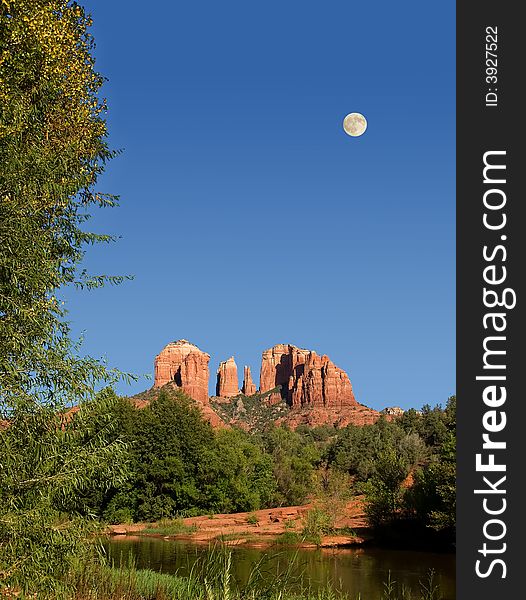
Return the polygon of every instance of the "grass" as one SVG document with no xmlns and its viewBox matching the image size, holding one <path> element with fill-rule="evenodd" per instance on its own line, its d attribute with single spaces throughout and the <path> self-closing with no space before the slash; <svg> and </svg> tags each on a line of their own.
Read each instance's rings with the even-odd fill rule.
<svg viewBox="0 0 526 600">
<path fill-rule="evenodd" d="M 399 585 L 396 581 L 392 579 L 390 571 L 389 572 L 387 581 L 384 582 L 383 587 L 384 589 L 381 600 L 442 600 L 442 596 L 438 585 L 435 580 L 435 574 L 434 570 L 430 570 L 425 581 L 420 580 L 419 584 L 420 588 L 420 593 L 416 596 L 411 593 L 404 585 Z"/>
<path fill-rule="evenodd" d="M 328 534 L 334 532 L 334 518 L 325 511 L 317 507 L 314 507 L 307 512 L 304 519 L 304 524 L 303 533 L 307 536 L 319 536 Z"/>
<path fill-rule="evenodd" d="M 185 535 L 195 533 L 198 529 L 196 525 L 186 525 L 182 519 L 162 519 L 157 525 L 142 530 L 141 533 L 148 534 L 156 534 L 165 536 L 172 535 Z"/>
<path fill-rule="evenodd" d="M 278 536 L 275 540 L 273 544 L 280 545 L 288 545 L 293 546 L 299 544 L 304 541 L 300 533 L 291 531 L 286 531 Z"/>
<path fill-rule="evenodd" d="M 429 572 L 427 579 L 420 582 L 420 590 L 415 594 L 393 580 L 390 573 L 381 593 L 374 597 L 358 595 L 352 597 L 329 585 L 323 589 L 315 591 L 303 584 L 303 575 L 294 575 L 297 564 L 297 555 L 288 562 L 285 572 L 271 574 L 268 568 L 269 555 L 264 555 L 252 568 L 247 581 L 242 587 L 238 585 L 233 575 L 232 553 L 218 544 L 208 554 L 197 561 L 185 577 L 148 570 L 137 570 L 132 562 L 118 568 L 102 565 L 96 562 L 80 562 L 67 582 L 73 591 L 65 597 L 69 600 L 442 600 L 442 596 L 433 571 Z M 42 595 L 38 592 L 25 597 L 16 593 L 10 596 L 0 585 L 0 597 L 30 600 L 56 600 L 56 596 Z"/>
<path fill-rule="evenodd" d="M 293 561 L 289 564 L 285 573 L 271 576 L 265 569 L 265 556 L 253 568 L 246 584 L 241 589 L 234 580 L 232 565 L 232 554 L 227 550 L 215 548 L 208 557 L 195 564 L 188 577 L 160 573 L 149 570 L 138 570 L 132 565 L 119 568 L 84 566 L 82 572 L 78 573 L 75 583 L 76 592 L 70 600 L 341 600 L 347 599 L 347 597 L 329 588 L 325 590 L 313 592 L 307 588 L 303 591 L 292 591 L 291 586 L 298 588 L 298 578 L 292 575 Z"/>
<path fill-rule="evenodd" d="M 71 600 L 165 600 L 198 598 L 202 597 L 197 594 L 197 582 L 190 578 L 182 578 L 175 575 L 165 574 L 149 570 L 137 570 L 132 566 L 125 568 L 95 567 L 91 566 L 84 569 L 78 576 L 74 586 L 76 590 Z"/>
<path fill-rule="evenodd" d="M 434 572 L 430 571 L 427 580 L 420 583 L 420 592 L 415 595 L 392 579 L 390 574 L 384 585 L 382 595 L 374 598 L 358 595 L 352 598 L 341 591 L 329 586 L 324 589 L 315 591 L 303 586 L 301 579 L 293 575 L 295 560 L 290 561 L 285 573 L 270 576 L 265 567 L 265 556 L 253 567 L 247 582 L 241 589 L 233 578 L 232 555 L 227 549 L 216 548 L 207 557 L 196 563 L 187 577 L 160 573 L 149 570 L 137 570 L 131 563 L 128 567 L 114 568 L 92 565 L 84 565 L 82 571 L 78 572 L 74 584 L 76 591 L 70 600 L 443 600 L 435 580 Z"/>
</svg>

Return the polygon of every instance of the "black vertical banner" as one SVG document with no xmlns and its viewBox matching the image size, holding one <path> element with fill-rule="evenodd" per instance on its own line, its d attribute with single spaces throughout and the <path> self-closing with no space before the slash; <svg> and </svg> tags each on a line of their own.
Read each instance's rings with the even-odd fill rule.
<svg viewBox="0 0 526 600">
<path fill-rule="evenodd" d="M 524 110 L 526 29 L 519 15 L 520 3 L 457 0 L 457 362 L 458 423 L 457 532 L 457 599 L 500 600 L 526 598 L 526 540 L 525 535 L 526 501 L 521 490 L 526 484 L 526 338 L 523 323 L 526 269 L 526 221 L 523 217 L 526 200 L 526 159 L 522 137 L 526 134 Z"/>
</svg>

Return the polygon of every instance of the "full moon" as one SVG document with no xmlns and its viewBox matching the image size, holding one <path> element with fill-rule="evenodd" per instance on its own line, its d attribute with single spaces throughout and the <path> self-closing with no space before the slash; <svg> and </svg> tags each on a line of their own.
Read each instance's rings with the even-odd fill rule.
<svg viewBox="0 0 526 600">
<path fill-rule="evenodd" d="M 350 113 L 344 118 L 343 123 L 343 128 L 345 132 L 349 135 L 353 137 L 357 137 L 363 135 L 367 128 L 367 122 L 365 118 L 362 114 L 358 113 Z"/>
</svg>

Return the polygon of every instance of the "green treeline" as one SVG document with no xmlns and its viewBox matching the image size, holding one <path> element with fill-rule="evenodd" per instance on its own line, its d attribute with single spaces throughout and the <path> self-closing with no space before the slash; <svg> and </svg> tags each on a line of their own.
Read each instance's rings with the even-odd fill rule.
<svg viewBox="0 0 526 600">
<path fill-rule="evenodd" d="M 261 430 L 249 433 L 237 428 L 213 430 L 190 399 L 178 392 L 161 391 L 146 408 L 135 408 L 129 400 L 117 397 L 109 390 L 104 395 L 112 399 L 112 443 L 120 438 L 128 450 L 122 456 L 129 474 L 126 480 L 109 488 L 99 485 L 77 501 L 71 509 L 96 516 L 106 522 L 152 521 L 203 514 L 250 511 L 277 506 L 297 505 L 328 494 L 350 495 L 364 493 L 368 500 L 368 517 L 372 526 L 380 526 L 403 520 L 411 520 L 433 528 L 455 530 L 455 397 L 449 398 L 445 409 L 425 406 L 421 412 L 410 410 L 391 422 L 383 418 L 373 425 L 347 427 L 340 430 L 327 426 L 314 428 L 300 427 L 295 431 L 269 424 Z"/>
<path fill-rule="evenodd" d="M 9 426 L 0 427 L 2 455 L 0 462 L 0 581 L 19 590 L 35 590 L 35 581 L 44 598 L 70 597 L 73 576 L 83 564 L 93 564 L 95 571 L 103 560 L 88 539 L 102 522 L 148 521 L 210 513 L 256 510 L 260 508 L 291 505 L 323 499 L 304 526 L 314 535 L 331 531 L 331 522 L 322 511 L 324 507 L 339 507 L 354 494 L 366 494 L 368 519 L 375 528 L 402 526 L 405 536 L 411 535 L 411 526 L 444 532 L 453 539 L 455 512 L 455 397 L 450 398 L 445 409 L 424 407 L 420 414 L 413 410 L 390 422 L 383 418 L 373 425 L 347 427 L 340 430 L 329 427 L 288 429 L 269 424 L 261 430 L 249 433 L 237 428 L 213 430 L 190 399 L 178 392 L 161 391 L 145 408 L 135 408 L 128 398 L 120 398 L 108 388 L 73 411 L 57 412 L 50 407 L 37 404 L 10 412 Z"/>
</svg>

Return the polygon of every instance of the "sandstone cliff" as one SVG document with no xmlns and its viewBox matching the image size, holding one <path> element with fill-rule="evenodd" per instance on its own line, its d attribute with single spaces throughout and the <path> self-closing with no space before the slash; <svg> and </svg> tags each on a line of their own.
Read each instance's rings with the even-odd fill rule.
<svg viewBox="0 0 526 600">
<path fill-rule="evenodd" d="M 219 397 L 227 398 L 235 396 L 239 394 L 239 384 L 238 379 L 237 366 L 233 357 L 231 357 L 226 361 L 221 362 L 217 371 L 216 395 Z"/>
<path fill-rule="evenodd" d="M 242 389 L 242 393 L 247 396 L 255 395 L 256 391 L 256 386 L 252 379 L 250 367 L 245 365 L 244 370 L 244 376 Z"/>
<path fill-rule="evenodd" d="M 194 400 L 207 403 L 209 398 L 208 388 L 209 376 L 209 369 L 208 364 L 211 356 L 186 340 L 179 340 L 167 345 L 155 359 L 155 371 L 154 388 L 160 388 L 167 383 L 172 382 Z"/>
<path fill-rule="evenodd" d="M 271 395 L 270 402 L 284 401 L 293 408 L 298 408 L 306 406 L 340 409 L 344 407 L 352 407 L 358 405 L 354 396 L 350 380 L 345 372 L 339 368 L 325 355 L 319 356 L 316 352 L 299 348 L 293 345 L 279 344 L 263 352 L 260 379 L 260 391 L 265 392 L 281 385 L 281 391 Z"/>
<path fill-rule="evenodd" d="M 258 422 L 267 418 L 278 423 L 284 423 L 293 428 L 301 424 L 313 426 L 325 424 L 341 427 L 351 423 L 359 425 L 375 422 L 379 417 L 379 413 L 356 402 L 349 376 L 326 356 L 288 344 L 279 344 L 263 352 L 261 367 L 259 396 L 256 395 L 256 386 L 252 379 L 249 367 L 245 367 L 242 391 L 244 395 L 254 397 L 248 404 L 242 402 L 236 410 L 232 410 L 230 399 L 239 394 L 237 367 L 233 357 L 220 363 L 217 373 L 216 397 L 211 406 L 209 396 L 209 365 L 210 356 L 186 340 L 180 340 L 167 345 L 155 359 L 155 379 L 152 392 L 168 384 L 175 389 L 180 389 L 197 402 L 204 416 L 215 426 L 230 424 L 251 428 L 248 412 L 252 411 L 255 416 L 252 420 Z"/>
</svg>

